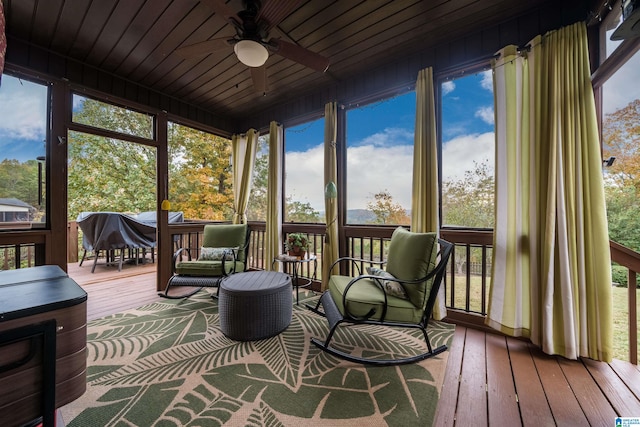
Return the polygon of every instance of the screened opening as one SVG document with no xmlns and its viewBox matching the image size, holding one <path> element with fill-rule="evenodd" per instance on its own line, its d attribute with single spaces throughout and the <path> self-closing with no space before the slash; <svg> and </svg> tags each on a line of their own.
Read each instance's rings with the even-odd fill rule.
<svg viewBox="0 0 640 427">
<path fill-rule="evenodd" d="M 416 100 L 414 91 L 398 96 L 361 107 L 357 106 L 347 110 L 347 224 L 383 224 L 410 225 L 410 219 L 413 157 Z"/>
<path fill-rule="evenodd" d="M 46 164 L 46 139 L 49 126 L 47 117 L 48 89 L 45 85 L 4 74 L 0 90 L 0 229 L 44 228 L 46 223 Z"/>
<path fill-rule="evenodd" d="M 494 173 L 495 141 L 493 83 L 492 72 L 488 70 L 469 74 L 441 82 L 440 87 L 441 104 L 442 176 L 442 226 L 452 226 L 478 228 L 494 228 Z"/>
<path fill-rule="evenodd" d="M 284 188 L 285 197 L 284 222 L 307 223 L 324 223 L 324 117 L 314 121 L 291 127 L 285 128 L 285 152 L 284 167 L 285 171 Z"/>
</svg>

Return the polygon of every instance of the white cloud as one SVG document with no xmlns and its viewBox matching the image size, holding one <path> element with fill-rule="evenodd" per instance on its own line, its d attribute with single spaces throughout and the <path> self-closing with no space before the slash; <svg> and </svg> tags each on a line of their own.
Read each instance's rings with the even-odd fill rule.
<svg viewBox="0 0 640 427">
<path fill-rule="evenodd" d="M 390 128 L 365 138 L 355 146 L 348 148 L 347 153 L 348 170 L 347 185 L 349 209 L 366 208 L 368 202 L 372 201 L 375 193 L 386 190 L 392 195 L 395 201 L 408 209 L 411 204 L 413 133 L 406 129 Z M 324 152 L 322 144 L 303 152 L 287 152 L 285 161 L 286 177 L 286 194 L 304 203 L 308 203 L 319 212 L 324 212 L 324 159 Z"/>
<path fill-rule="evenodd" d="M 493 92 L 493 75 L 492 70 L 487 70 L 481 73 L 482 77 L 481 83 L 481 87 L 491 92 Z"/>
<path fill-rule="evenodd" d="M 486 123 L 492 125 L 494 124 L 494 113 L 493 106 L 486 106 L 482 107 L 479 107 L 476 111 L 474 116 L 478 117 Z"/>
<path fill-rule="evenodd" d="M 348 180 L 347 185 L 349 209 L 366 208 L 375 193 L 386 190 L 393 196 L 394 201 L 410 210 L 411 203 L 412 167 L 413 145 L 380 145 L 381 141 L 380 137 L 371 143 L 348 148 L 347 157 Z M 307 203 L 320 212 L 324 212 L 323 179 L 323 148 L 321 144 L 304 152 L 288 152 L 286 159 L 286 194 L 293 195 L 294 199 Z M 494 158 L 494 132 L 489 133 L 460 136 L 445 142 L 443 152 L 443 180 L 463 179 L 465 170 L 474 170 L 474 162 L 488 161 L 489 166 L 493 170 Z"/>
<path fill-rule="evenodd" d="M 627 106 L 630 102 L 636 99 L 640 99 L 640 84 L 637 83 L 640 81 L 640 52 L 637 52 L 634 56 L 617 71 L 603 86 L 603 113 L 609 114 Z"/>
<path fill-rule="evenodd" d="M 313 208 L 320 212 L 324 212 L 324 191 L 323 187 L 324 177 L 324 152 L 323 145 L 321 144 L 303 152 L 286 152 L 285 165 L 286 176 L 285 191 L 287 196 L 292 195 L 294 200 L 300 201 L 304 203 L 310 203 Z"/>
<path fill-rule="evenodd" d="M 447 81 L 443 83 L 442 82 L 442 86 L 443 96 L 448 94 L 455 90 L 456 85 L 455 84 L 453 81 Z"/>
<path fill-rule="evenodd" d="M 356 146 L 366 145 L 381 146 L 389 146 L 400 145 L 409 143 L 413 144 L 414 133 L 406 129 L 398 128 L 387 128 L 382 131 L 368 136 L 361 141 L 349 145 Z"/>
<path fill-rule="evenodd" d="M 386 190 L 391 194 L 395 202 L 400 204 L 408 210 L 411 206 L 411 194 L 413 159 L 413 144 L 397 146 L 377 147 L 369 145 L 349 148 L 347 152 L 347 164 L 348 174 L 347 181 L 349 209 L 360 208 L 364 209 L 373 199 L 374 194 Z"/>
<path fill-rule="evenodd" d="M 18 139 L 42 141 L 45 137 L 47 92 L 46 87 L 25 81 L 23 82 L 6 74 L 2 79 L 2 85 L 0 89 L 0 139 Z"/>
<path fill-rule="evenodd" d="M 455 180 L 463 178 L 465 171 L 474 169 L 474 162 L 478 163 L 487 160 L 491 170 L 493 170 L 494 162 L 494 157 L 495 137 L 493 131 L 481 134 L 476 134 L 460 136 L 445 142 L 443 149 L 443 168 L 442 172 L 443 180 Z"/>
</svg>

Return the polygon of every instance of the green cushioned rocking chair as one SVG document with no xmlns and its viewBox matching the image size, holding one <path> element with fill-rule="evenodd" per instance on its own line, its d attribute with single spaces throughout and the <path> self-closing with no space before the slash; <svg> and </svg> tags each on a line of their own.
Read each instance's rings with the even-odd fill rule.
<svg viewBox="0 0 640 427">
<path fill-rule="evenodd" d="M 437 238 L 436 233 L 413 233 L 399 226 L 392 235 L 386 262 L 378 262 L 347 257 L 338 259 L 331 267 L 343 262 L 350 262 L 353 270 L 357 271 L 358 277 L 331 275 L 327 288 L 315 306 L 307 306 L 313 311 L 327 317 L 330 329 L 325 342 L 315 338 L 310 339 L 319 348 L 333 355 L 353 362 L 377 365 L 394 365 L 412 363 L 434 356 L 446 350 L 445 344 L 433 350 L 426 330 L 453 246 L 451 243 Z M 331 340 L 340 324 L 357 325 L 373 325 L 420 329 L 426 343 L 426 351 L 404 357 L 400 356 L 389 359 L 371 358 L 349 354 L 331 345 Z M 368 274 L 360 274 L 360 267 L 364 264 L 386 264 L 386 270 L 369 269 Z"/>
<path fill-rule="evenodd" d="M 223 278 L 235 273 L 247 271 L 247 259 L 250 236 L 250 230 L 246 224 L 222 224 L 210 225 L 204 227 L 202 246 L 197 259 L 193 260 L 190 248 L 179 248 L 173 256 L 172 265 L 172 275 L 164 292 L 158 294 L 163 297 L 175 299 L 189 297 L 205 287 L 218 287 L 220 282 Z M 174 287 L 195 287 L 186 294 L 175 295 L 168 293 Z M 186 253 L 188 260 L 180 260 Z"/>
</svg>

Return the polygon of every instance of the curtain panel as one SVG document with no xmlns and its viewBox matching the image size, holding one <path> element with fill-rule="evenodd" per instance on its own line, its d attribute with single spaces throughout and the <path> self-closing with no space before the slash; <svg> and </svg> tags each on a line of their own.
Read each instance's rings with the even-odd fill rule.
<svg viewBox="0 0 640 427">
<path fill-rule="evenodd" d="M 268 163 L 267 204 L 266 220 L 265 249 L 264 257 L 265 263 L 265 269 L 272 270 L 272 265 L 271 261 L 282 251 L 282 186 L 283 166 L 282 157 L 284 152 L 283 145 L 283 126 L 272 120 L 270 124 L 269 142 Z M 274 268 L 279 269 L 282 263 L 275 263 Z"/>
<path fill-rule="evenodd" d="M 611 266 L 597 119 L 589 66 L 586 27 L 582 22 L 534 38 L 530 51 L 519 54 L 514 46 L 505 47 L 493 65 L 496 120 L 496 212 L 492 280 L 487 324 L 509 335 L 528 337 L 545 352 L 570 358 L 585 357 L 607 361 L 611 360 L 612 334 Z"/>
<path fill-rule="evenodd" d="M 439 198 L 438 175 L 437 140 L 436 128 L 433 74 L 432 68 L 430 67 L 419 71 L 416 83 L 416 112 L 414 144 L 412 193 L 411 218 L 411 230 L 415 232 L 439 232 Z M 433 317 L 439 321 L 446 316 L 445 289 L 441 287 L 436 304 L 433 311 Z"/>
<path fill-rule="evenodd" d="M 339 255 L 338 234 L 338 220 L 337 199 L 332 197 L 327 198 L 325 194 L 325 223 L 327 224 L 322 254 L 322 291 L 326 290 L 330 273 L 329 268 L 337 259 Z M 331 183 L 337 184 L 337 160 L 336 151 L 337 129 L 337 102 L 330 102 L 325 105 L 324 155 L 324 189 Z"/>
<path fill-rule="evenodd" d="M 259 134 L 256 130 L 251 129 L 245 134 L 232 136 L 232 156 L 233 178 L 234 202 L 234 209 L 233 224 L 243 224 L 247 222 L 246 210 L 251 189 L 253 171 L 255 160 L 257 141 Z"/>
</svg>

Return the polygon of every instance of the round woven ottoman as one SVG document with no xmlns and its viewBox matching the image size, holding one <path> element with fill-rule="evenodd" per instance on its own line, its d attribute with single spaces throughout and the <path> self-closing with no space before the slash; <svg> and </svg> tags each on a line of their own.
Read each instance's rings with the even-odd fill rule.
<svg viewBox="0 0 640 427">
<path fill-rule="evenodd" d="M 280 272 L 264 271 L 236 273 L 225 278 L 220 285 L 218 297 L 220 325 L 222 332 L 229 338 L 239 341 L 247 341 L 264 339 L 278 334 L 289 326 L 292 316 L 292 286 L 290 276 Z"/>
</svg>

